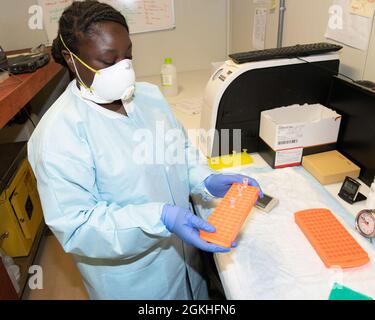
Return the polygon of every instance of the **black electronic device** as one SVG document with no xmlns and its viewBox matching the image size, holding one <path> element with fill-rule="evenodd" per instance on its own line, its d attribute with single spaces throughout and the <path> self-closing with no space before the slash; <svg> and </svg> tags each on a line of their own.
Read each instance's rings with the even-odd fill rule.
<svg viewBox="0 0 375 320">
<path fill-rule="evenodd" d="M 361 86 L 371 90 L 375 91 L 375 83 L 371 81 L 365 80 L 358 80 L 360 81 L 355 81 L 355 83 Z"/>
<path fill-rule="evenodd" d="M 0 45 L 0 72 L 2 71 L 6 71 L 8 68 L 8 60 L 4 51 Z"/>
<path fill-rule="evenodd" d="M 257 208 L 262 211 L 269 213 L 272 210 L 277 206 L 279 202 L 278 199 L 277 199 L 266 194 L 265 193 L 261 199 L 260 196 L 255 206 Z"/>
<path fill-rule="evenodd" d="M 296 104 L 313 104 L 318 103 L 325 104 L 329 96 L 333 76 L 338 74 L 340 62 L 338 54 L 317 55 L 312 58 L 306 58 L 310 63 L 301 62 L 297 59 L 287 60 L 264 61 L 246 64 L 236 65 L 231 62 L 226 62 L 219 71 L 222 75 L 211 77 L 207 86 L 205 97 L 205 103 L 202 109 L 201 127 L 208 132 L 213 129 L 229 133 L 229 148 L 220 134 L 205 138 L 201 137 L 200 148 L 206 156 L 211 158 L 229 154 L 233 151 L 240 153 L 243 149 L 247 149 L 249 153 L 260 152 L 264 158 L 269 157 L 272 163 L 272 153 L 267 145 L 263 145 L 259 137 L 261 111 Z M 314 147 L 316 153 L 335 149 L 334 143 L 331 149 L 327 149 L 323 146 Z M 241 133 L 241 143 L 235 143 L 235 130 Z M 308 155 L 310 150 L 304 148 L 304 155 Z"/>
<path fill-rule="evenodd" d="M 352 178 L 347 176 L 344 182 L 338 195 L 342 199 L 350 204 L 353 204 L 357 202 L 363 201 L 367 199 L 364 195 L 359 192 L 361 185 L 361 184 Z"/>
<path fill-rule="evenodd" d="M 289 58 L 304 57 L 314 55 L 321 54 L 338 51 L 344 47 L 329 43 L 314 43 L 312 44 L 297 45 L 286 47 L 261 50 L 245 52 L 230 54 L 229 57 L 235 62 L 239 64 L 250 62 L 277 59 Z"/>
<path fill-rule="evenodd" d="M 342 116 L 341 125 L 337 145 L 337 150 L 361 168 L 360 178 L 366 185 L 370 186 L 374 179 L 375 173 L 375 92 L 360 85 L 339 77 L 334 77 L 328 101 L 326 106 L 336 111 Z"/>
<path fill-rule="evenodd" d="M 26 54 L 8 58 L 8 71 L 12 74 L 31 73 L 36 71 L 37 69 L 42 67 L 48 63 L 50 59 L 49 53 L 39 53 L 37 54 Z"/>
</svg>

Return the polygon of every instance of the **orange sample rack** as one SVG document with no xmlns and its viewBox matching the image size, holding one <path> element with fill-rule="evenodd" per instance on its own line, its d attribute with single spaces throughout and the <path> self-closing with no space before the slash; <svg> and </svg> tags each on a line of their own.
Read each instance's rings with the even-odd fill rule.
<svg viewBox="0 0 375 320">
<path fill-rule="evenodd" d="M 241 228 L 256 202 L 258 198 L 259 189 L 255 187 L 238 184 L 233 184 L 232 186 L 220 203 L 215 209 L 208 219 L 208 222 L 216 228 L 216 233 L 208 233 L 200 230 L 200 237 L 209 242 L 228 248 L 230 248 L 235 240 Z"/>
<path fill-rule="evenodd" d="M 324 263 L 328 267 L 333 267 L 350 268 L 359 267 L 368 263 L 370 260 L 368 255 L 345 228 L 337 219 L 329 209 L 312 209 L 295 213 L 295 220 L 298 225 Z"/>
</svg>

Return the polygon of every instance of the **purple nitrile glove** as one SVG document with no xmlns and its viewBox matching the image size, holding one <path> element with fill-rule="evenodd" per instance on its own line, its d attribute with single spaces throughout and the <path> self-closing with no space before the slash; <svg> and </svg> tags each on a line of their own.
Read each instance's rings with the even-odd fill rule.
<svg viewBox="0 0 375 320">
<path fill-rule="evenodd" d="M 218 245 L 207 242 L 199 237 L 199 229 L 208 232 L 215 232 L 216 229 L 206 221 L 198 217 L 188 210 L 183 208 L 166 204 L 163 208 L 161 219 L 169 231 L 176 234 L 179 238 L 188 244 L 204 251 L 215 253 L 225 253 L 230 251 L 230 249 L 222 247 Z M 231 247 L 236 247 L 238 243 L 234 242 Z"/>
</svg>

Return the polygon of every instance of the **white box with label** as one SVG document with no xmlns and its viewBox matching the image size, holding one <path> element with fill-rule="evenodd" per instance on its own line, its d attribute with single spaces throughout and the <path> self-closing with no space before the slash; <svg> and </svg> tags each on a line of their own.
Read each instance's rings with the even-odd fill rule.
<svg viewBox="0 0 375 320">
<path fill-rule="evenodd" d="M 302 156 L 306 154 L 306 151 L 315 149 L 315 152 L 309 152 L 308 154 L 326 151 L 327 146 L 334 146 L 337 142 L 341 121 L 341 115 L 334 111 L 320 104 L 304 105 L 293 105 L 265 111 L 261 113 L 260 132 L 260 136 L 263 146 L 259 152 L 272 167 L 278 168 L 296 165 L 300 165 L 302 160 Z"/>
</svg>

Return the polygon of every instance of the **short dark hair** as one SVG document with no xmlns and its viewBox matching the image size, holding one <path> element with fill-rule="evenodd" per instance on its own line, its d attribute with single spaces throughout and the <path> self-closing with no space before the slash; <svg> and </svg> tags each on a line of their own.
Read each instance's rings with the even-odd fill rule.
<svg viewBox="0 0 375 320">
<path fill-rule="evenodd" d="M 53 42 L 52 49 L 52 56 L 56 62 L 66 67 L 67 65 L 62 53 L 65 48 L 60 38 L 60 34 L 68 48 L 74 53 L 78 55 L 78 45 L 82 37 L 90 33 L 94 24 L 101 21 L 110 21 L 118 23 L 124 26 L 129 33 L 129 28 L 125 18 L 118 10 L 107 4 L 94 0 L 87 0 L 85 1 L 76 1 L 64 11 L 59 21 L 58 35 Z"/>
</svg>

